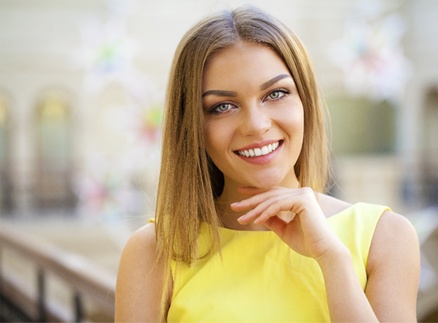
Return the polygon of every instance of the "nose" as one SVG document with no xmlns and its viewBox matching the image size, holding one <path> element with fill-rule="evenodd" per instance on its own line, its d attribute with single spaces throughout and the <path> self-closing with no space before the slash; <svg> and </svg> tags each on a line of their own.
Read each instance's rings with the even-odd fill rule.
<svg viewBox="0 0 438 323">
<path fill-rule="evenodd" d="M 247 135 L 259 135 L 266 132 L 272 126 L 272 121 L 269 115 L 267 109 L 259 105 L 255 104 L 246 108 L 244 113 L 242 114 L 241 129 L 242 134 Z"/>
</svg>

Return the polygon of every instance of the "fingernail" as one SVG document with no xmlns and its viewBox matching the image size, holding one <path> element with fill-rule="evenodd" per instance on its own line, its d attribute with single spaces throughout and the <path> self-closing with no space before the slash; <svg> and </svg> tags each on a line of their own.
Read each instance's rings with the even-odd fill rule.
<svg viewBox="0 0 438 323">
<path fill-rule="evenodd" d="M 232 209 L 238 208 L 240 204 L 240 202 L 233 202 L 235 203 L 231 203 L 230 206 Z"/>
</svg>

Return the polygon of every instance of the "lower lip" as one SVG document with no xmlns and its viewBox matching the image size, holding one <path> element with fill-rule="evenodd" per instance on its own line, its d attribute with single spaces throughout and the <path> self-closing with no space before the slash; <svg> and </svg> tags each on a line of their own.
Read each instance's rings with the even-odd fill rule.
<svg viewBox="0 0 438 323">
<path fill-rule="evenodd" d="M 237 154 L 236 155 L 246 162 L 257 165 L 263 165 L 268 163 L 272 161 L 280 151 L 282 147 L 283 143 L 282 140 L 277 148 L 277 149 L 266 155 L 264 155 L 256 157 L 248 157 Z"/>
</svg>

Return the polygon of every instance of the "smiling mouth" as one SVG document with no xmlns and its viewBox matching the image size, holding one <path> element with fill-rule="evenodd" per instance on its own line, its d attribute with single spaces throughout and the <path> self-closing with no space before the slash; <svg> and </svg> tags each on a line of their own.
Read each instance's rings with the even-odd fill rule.
<svg viewBox="0 0 438 323">
<path fill-rule="evenodd" d="M 280 145 L 281 141 L 279 141 L 259 148 L 240 150 L 236 151 L 237 154 L 244 157 L 253 158 L 267 155 L 271 153 L 277 149 Z"/>
</svg>

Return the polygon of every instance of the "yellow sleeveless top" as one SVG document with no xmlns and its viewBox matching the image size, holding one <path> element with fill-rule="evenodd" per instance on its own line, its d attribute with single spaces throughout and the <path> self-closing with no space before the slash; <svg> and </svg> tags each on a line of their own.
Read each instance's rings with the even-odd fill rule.
<svg viewBox="0 0 438 323">
<path fill-rule="evenodd" d="M 190 265 L 174 262 L 172 266 L 174 283 L 171 304 L 168 314 L 167 322 L 314 322 L 330 322 L 323 277 L 319 267 L 314 259 L 302 256 L 292 250 L 271 231 L 240 231 L 220 228 L 221 252 L 208 253 L 210 243 L 207 225 L 203 225 L 199 238 L 199 247 L 200 255 L 207 255 Z M 355 271 L 364 290 L 367 282 L 366 266 L 371 242 L 378 220 L 387 207 L 363 203 L 358 203 L 327 219 L 331 228 L 349 249 L 352 255 Z"/>
</svg>

